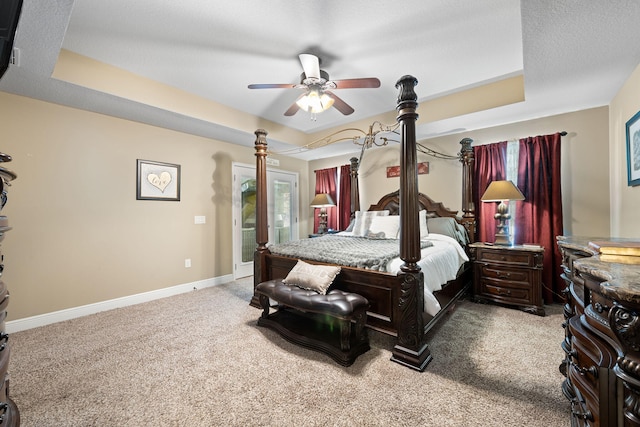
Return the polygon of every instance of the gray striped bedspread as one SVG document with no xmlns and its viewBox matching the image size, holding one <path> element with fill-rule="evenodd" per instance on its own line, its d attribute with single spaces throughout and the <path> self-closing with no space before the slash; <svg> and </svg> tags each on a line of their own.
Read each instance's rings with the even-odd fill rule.
<svg viewBox="0 0 640 427">
<path fill-rule="evenodd" d="M 400 255 L 399 239 L 380 239 L 354 236 L 334 235 L 325 235 L 320 237 L 298 240 L 280 244 L 273 244 L 269 246 L 269 250 L 273 254 L 308 260 L 312 260 L 344 266 L 354 267 L 385 272 L 388 262 Z M 421 249 L 432 246 L 432 242 L 420 240 Z"/>
</svg>

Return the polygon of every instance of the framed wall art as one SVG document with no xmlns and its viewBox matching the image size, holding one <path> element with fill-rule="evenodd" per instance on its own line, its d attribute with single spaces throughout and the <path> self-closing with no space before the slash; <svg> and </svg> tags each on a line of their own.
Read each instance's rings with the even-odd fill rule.
<svg viewBox="0 0 640 427">
<path fill-rule="evenodd" d="M 398 177 L 400 176 L 400 167 L 399 165 L 397 166 L 393 166 L 387 167 L 386 172 L 387 170 L 387 178 Z M 428 174 L 429 172 L 429 163 L 427 162 L 422 162 L 417 164 L 418 174 Z"/>
<path fill-rule="evenodd" d="M 631 186 L 635 186 L 640 185 L 640 110 L 626 123 L 626 137 L 627 159 L 628 185 Z"/>
<path fill-rule="evenodd" d="M 155 200 L 176 201 L 180 201 L 180 177 L 181 169 L 180 165 L 137 159 L 137 181 L 136 200 Z"/>
</svg>

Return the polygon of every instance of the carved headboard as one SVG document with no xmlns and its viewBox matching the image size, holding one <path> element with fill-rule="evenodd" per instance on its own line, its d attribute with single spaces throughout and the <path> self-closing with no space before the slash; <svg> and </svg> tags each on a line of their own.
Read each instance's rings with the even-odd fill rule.
<svg viewBox="0 0 640 427">
<path fill-rule="evenodd" d="M 427 217 L 452 217 L 458 219 L 457 211 L 450 210 L 444 206 L 441 202 L 436 202 L 432 199 L 422 193 L 418 193 L 418 200 L 421 210 L 427 210 Z M 399 190 L 382 197 L 377 204 L 372 204 L 368 210 L 389 210 L 391 215 L 398 215 L 400 203 L 399 200 Z"/>
<path fill-rule="evenodd" d="M 452 218 L 466 230 L 466 237 L 465 242 L 474 242 L 474 236 L 470 231 L 469 226 L 475 223 L 473 218 L 470 219 L 458 216 L 458 213 L 445 207 L 441 202 L 437 202 L 422 193 L 418 193 L 418 199 L 420 210 L 427 210 L 427 218 Z M 383 210 L 389 210 L 391 215 L 399 215 L 399 190 L 384 196 L 375 204 L 370 205 L 368 210 L 372 211 Z"/>
</svg>

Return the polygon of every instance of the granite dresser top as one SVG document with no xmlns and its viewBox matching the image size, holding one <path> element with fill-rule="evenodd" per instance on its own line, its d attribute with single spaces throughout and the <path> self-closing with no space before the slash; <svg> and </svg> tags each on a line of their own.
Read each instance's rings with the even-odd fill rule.
<svg viewBox="0 0 640 427">
<path fill-rule="evenodd" d="M 589 274 L 602 280 L 600 287 L 601 293 L 611 299 L 640 304 L 640 257 L 632 256 L 610 257 L 614 260 L 608 260 L 606 256 L 602 256 L 589 242 L 601 241 L 638 243 L 640 239 L 611 238 L 562 236 L 558 236 L 557 242 L 560 247 L 576 250 L 592 255 L 574 261 L 573 266 L 578 271 Z"/>
</svg>

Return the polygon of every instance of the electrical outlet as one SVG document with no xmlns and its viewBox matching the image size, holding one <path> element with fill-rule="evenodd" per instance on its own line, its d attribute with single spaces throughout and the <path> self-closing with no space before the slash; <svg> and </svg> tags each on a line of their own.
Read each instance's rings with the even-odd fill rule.
<svg viewBox="0 0 640 427">
<path fill-rule="evenodd" d="M 206 217 L 204 216 L 195 216 L 194 219 L 194 223 L 197 224 L 205 224 L 206 222 Z"/>
<path fill-rule="evenodd" d="M 185 268 L 190 268 L 191 266 L 191 259 L 185 259 Z"/>
</svg>

